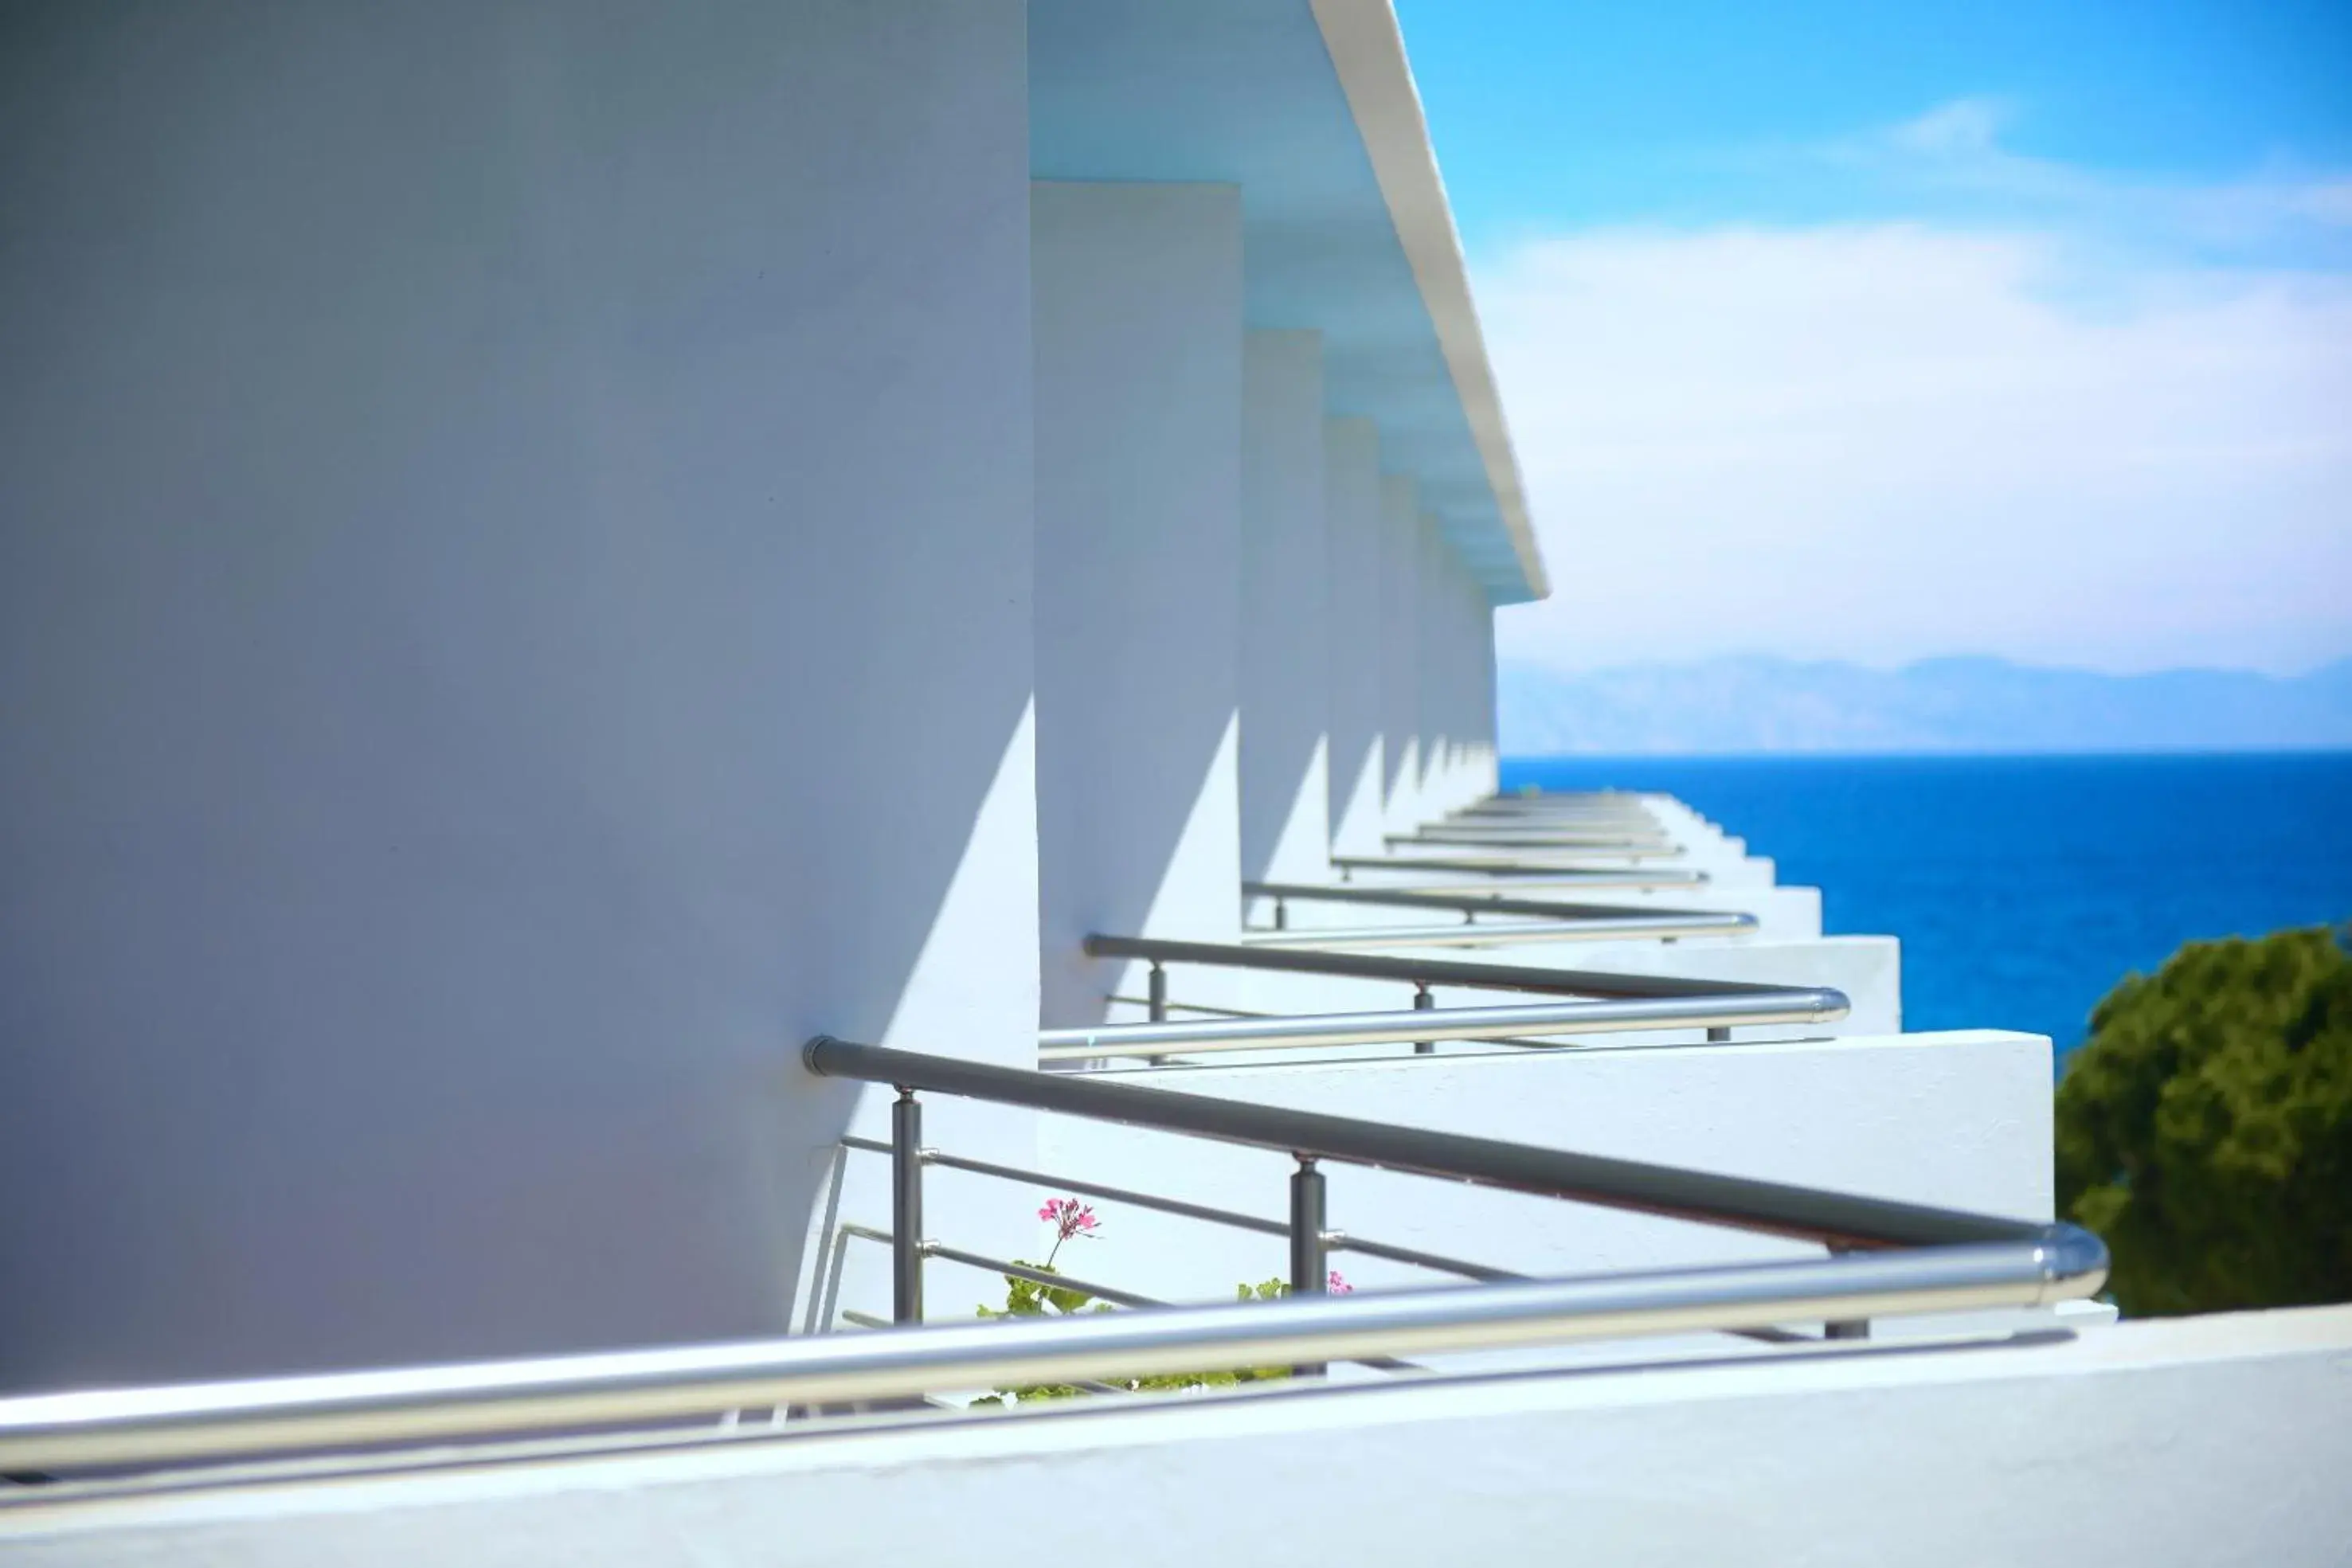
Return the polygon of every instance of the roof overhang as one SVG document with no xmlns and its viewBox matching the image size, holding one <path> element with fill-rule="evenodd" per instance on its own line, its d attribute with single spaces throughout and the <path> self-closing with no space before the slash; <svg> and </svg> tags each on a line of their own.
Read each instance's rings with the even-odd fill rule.
<svg viewBox="0 0 2352 1568">
<path fill-rule="evenodd" d="M 1383 469 L 1415 479 L 1422 503 L 1495 604 L 1538 599 L 1549 591 L 1445 196 L 1393 13 L 1386 0 L 1031 0 L 1030 23 L 1032 174 L 1038 179 L 1210 182 L 1241 190 L 1248 325 L 1315 330 L 1323 337 L 1328 413 L 1371 420 L 1381 434 Z"/>
</svg>

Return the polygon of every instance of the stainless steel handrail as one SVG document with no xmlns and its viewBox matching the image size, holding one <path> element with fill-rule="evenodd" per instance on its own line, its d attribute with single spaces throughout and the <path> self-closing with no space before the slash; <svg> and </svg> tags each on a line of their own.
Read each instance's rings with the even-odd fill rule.
<svg viewBox="0 0 2352 1568">
<path fill-rule="evenodd" d="M 1660 833 L 1665 831 L 1654 814 L 1643 806 L 1612 809 L 1528 809 L 1515 803 L 1491 802 L 1451 814 L 1443 821 L 1448 825 L 1525 821 L 1554 821 Z"/>
<path fill-rule="evenodd" d="M 1424 824 L 1430 826 L 1475 825 L 1488 821 L 1529 820 L 1567 821 L 1637 832 L 1663 833 L 1666 831 L 1654 813 L 1645 807 L 1623 808 L 1583 808 L 1535 810 L 1497 810 L 1490 807 L 1458 810 Z"/>
<path fill-rule="evenodd" d="M 893 1085 L 906 1092 L 929 1092 L 1255 1146 L 1311 1158 L 1367 1166 L 1853 1249 L 1926 1247 L 1990 1241 L 2045 1241 L 2059 1227 L 1629 1161 L 1114 1082 L 1107 1077 L 1043 1072 L 851 1042 L 821 1034 L 806 1043 L 803 1061 L 816 1075 Z"/>
<path fill-rule="evenodd" d="M 1512 829 L 1420 829 L 1409 833 L 1385 835 L 1384 841 L 1392 846 L 1427 845 L 1549 850 L 1600 860 L 1664 860 L 1678 858 L 1685 852 L 1664 839 L 1638 840 L 1606 835 L 1549 831 L 1530 827 Z"/>
<path fill-rule="evenodd" d="M 1495 1348 L 1636 1335 L 1763 1328 L 1780 1322 L 2047 1303 L 2092 1294 L 2105 1277 L 2105 1249 L 2088 1233 L 2057 1226 L 2033 1239 L 1806 1261 L 1166 1309 L 490 1362 L 140 1388 L 83 1391 L 0 1399 L 0 1470 L 36 1471 L 231 1458 L 256 1453 L 436 1440 L 676 1420 L 736 1409 L 908 1397 L 935 1390 L 1181 1374 L 1206 1364 L 1262 1365 Z"/>
<path fill-rule="evenodd" d="M 1387 840 L 1381 863 L 1411 866 L 1439 858 L 1488 858 L 1507 863 L 1534 863 L 1559 869 L 1622 873 L 1635 872 L 1656 875 L 1672 874 L 1685 868 L 1634 864 L 1631 862 L 1673 857 L 1644 856 L 1613 849 L 1558 844 L 1465 843 L 1423 841 L 1408 837 Z"/>
<path fill-rule="evenodd" d="M 1832 988 L 1792 988 L 1723 995 L 1283 1016 L 1243 1020 L 1214 1019 L 1104 1025 L 1038 1031 L 1040 1062 L 1244 1051 L 1427 1042 L 1433 1040 L 1491 1040 L 1543 1049 L 1539 1037 L 1610 1032 L 1829 1022 L 1847 1016 L 1849 1000 Z"/>
<path fill-rule="evenodd" d="M 1751 913 L 1652 909 L 1619 904 L 1594 904 L 1507 896 L 1502 892 L 1460 892 L 1401 884 L 1382 887 L 1346 884 L 1244 882 L 1244 896 L 1286 902 L 1350 904 L 1372 906 L 1454 910 L 1472 915 L 1507 914 L 1592 923 L 1614 930 L 1635 925 L 1674 926 L 1675 935 L 1731 934 L 1755 930 L 1759 923 Z"/>
<path fill-rule="evenodd" d="M 1660 884 L 1646 883 L 1596 883 L 1581 873 L 1537 871 L 1497 871 L 1492 868 L 1465 872 L 1455 876 L 1417 875 L 1412 881 L 1353 880 L 1353 873 L 1343 868 L 1341 887 L 1360 887 L 1385 893 L 1391 890 L 1477 897 L 1494 891 L 1508 895 L 1558 892 L 1576 896 L 1596 888 L 1636 887 L 1646 896 L 1652 892 L 1668 892 Z M 1700 883 L 1676 884 L 1672 896 L 1715 892 Z M 1409 868 L 1418 873 L 1418 865 Z"/>
<path fill-rule="evenodd" d="M 1093 934 L 1085 938 L 1082 948 L 1089 956 L 1140 959 L 1160 965 L 1184 963 L 1398 981 L 1417 986 L 1446 986 L 1549 995 L 1611 998 L 1790 995 L 1800 988 L 1751 982 L 1707 979 L 1679 976 L 1620 974 L 1474 962 Z M 1825 1006 L 1844 1007 L 1847 998 L 1832 988 L 1811 988 Z"/>
<path fill-rule="evenodd" d="M 1367 926 L 1244 931 L 1244 941 L 1254 946 L 1287 947 L 1467 947 L 1612 940 L 1657 936 L 1715 934 L 1705 927 L 1693 928 L 1670 925 L 1662 932 L 1645 922 L 1612 924 L 1584 921 L 1502 922 L 1481 924 L 1466 922 L 1439 926 Z"/>
<path fill-rule="evenodd" d="M 1478 812 L 1458 814 L 1425 826 L 1446 829 L 1518 831 L 1528 828 L 1596 833 L 1612 833 L 1654 837 L 1672 842 L 1674 835 L 1652 815 L 1518 812 Z"/>
<path fill-rule="evenodd" d="M 1288 1224 L 1232 1210 L 1171 1198 L 1120 1186 L 949 1154 L 934 1148 L 923 1148 L 919 1156 L 923 1164 L 1066 1192 L 1077 1193 L 1259 1234 L 1283 1236 L 1288 1233 Z M 891 1144 L 848 1134 L 840 1141 L 845 1147 L 887 1156 L 895 1152 Z"/>
<path fill-rule="evenodd" d="M 1473 872 L 1503 876 L 1540 876 L 1555 880 L 1560 885 L 1647 887 L 1689 887 L 1704 884 L 1708 879 L 1704 872 L 1686 869 L 1659 870 L 1592 868 L 1577 864 L 1572 860 L 1541 861 L 1512 856 L 1368 856 L 1333 855 L 1329 862 L 1344 873 L 1365 871 L 1423 872 Z"/>
</svg>

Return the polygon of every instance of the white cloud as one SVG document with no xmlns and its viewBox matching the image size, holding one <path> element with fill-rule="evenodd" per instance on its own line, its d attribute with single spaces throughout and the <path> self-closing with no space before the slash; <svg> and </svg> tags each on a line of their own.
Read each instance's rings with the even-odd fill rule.
<svg viewBox="0 0 2352 1568">
<path fill-rule="evenodd" d="M 1883 142 L 1901 152 L 1939 159 L 1988 156 L 1993 152 L 1999 131 L 2011 117 L 2006 106 L 1995 99 L 1964 99 L 1948 102 L 1909 121 L 1898 124 L 1884 134 Z"/>
<path fill-rule="evenodd" d="M 2081 249 L 2048 234 L 1860 224 L 1847 226 L 1590 233 L 1524 243 L 1478 272 L 1481 311 L 1557 590 L 1555 599 L 1501 617 L 1503 653 L 1568 667 L 1754 651 L 1885 663 L 1955 651 L 2124 670 L 2200 663 L 2289 671 L 2352 652 L 2352 276 L 2113 261 L 2085 269 Z M 1997 112 L 1978 105 L 1906 130 L 1936 157 L 1996 158 Z"/>
<path fill-rule="evenodd" d="M 2011 105 L 1999 99 L 1969 98 L 1951 100 L 1909 120 L 1853 137 L 1767 156 L 1786 175 L 1848 188 L 1858 178 L 1864 191 L 1911 212 L 1957 210 L 1982 220 L 2037 226 L 2113 247 L 2153 251 L 2182 247 L 2241 259 L 2296 251 L 2342 261 L 2347 230 L 2352 228 L 2352 180 L 2284 166 L 2266 168 L 2232 181 L 2201 183 L 2095 170 L 2012 151 L 2001 139 L 2018 117 Z"/>
</svg>

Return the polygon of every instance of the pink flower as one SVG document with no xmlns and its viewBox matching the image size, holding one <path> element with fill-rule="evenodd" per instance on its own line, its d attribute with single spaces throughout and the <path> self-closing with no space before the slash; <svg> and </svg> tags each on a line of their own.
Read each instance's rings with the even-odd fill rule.
<svg viewBox="0 0 2352 1568">
<path fill-rule="evenodd" d="M 1038 1218 L 1056 1224 L 1058 1232 L 1057 1242 L 1066 1240 L 1076 1235 L 1094 1231 L 1099 1224 L 1091 1207 L 1082 1205 L 1075 1198 L 1055 1198 L 1048 1201 L 1038 1210 Z"/>
<path fill-rule="evenodd" d="M 1351 1293 L 1353 1287 L 1347 1282 L 1339 1271 L 1334 1270 L 1329 1271 L 1327 1283 L 1327 1289 L 1329 1293 Z"/>
</svg>

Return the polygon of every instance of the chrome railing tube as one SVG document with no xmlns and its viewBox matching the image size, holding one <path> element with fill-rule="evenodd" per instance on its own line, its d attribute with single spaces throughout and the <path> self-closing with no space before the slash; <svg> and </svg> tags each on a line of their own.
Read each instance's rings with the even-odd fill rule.
<svg viewBox="0 0 2352 1568">
<path fill-rule="evenodd" d="M 1523 813 L 1466 815 L 1423 826 L 1432 831 L 1555 831 L 1612 836 L 1673 843 L 1674 836 L 1652 819 Z"/>
<path fill-rule="evenodd" d="M 934 1240 L 924 1243 L 926 1255 L 1053 1289 L 1073 1290 L 1085 1295 L 1128 1307 L 1157 1307 L 1168 1304 L 1160 1300 L 1017 1260 L 994 1258 Z"/>
<path fill-rule="evenodd" d="M 1402 868 L 1453 861 L 1506 865 L 1527 865 L 1567 871 L 1586 871 L 1595 874 L 1637 874 L 1665 878 L 1694 877 L 1701 873 L 1686 868 L 1632 863 L 1654 857 L 1630 855 L 1617 851 L 1541 845 L 1442 843 L 1408 840 L 1391 842 L 1376 863 Z"/>
<path fill-rule="evenodd" d="M 1598 904 L 1509 896 L 1507 883 L 1475 888 L 1427 888 L 1413 884 L 1374 885 L 1247 882 L 1242 885 L 1244 897 L 1291 903 L 1350 904 L 1370 906 L 1448 910 L 1477 915 L 1506 914 L 1593 924 L 1615 929 L 1651 925 L 1676 935 L 1737 934 L 1755 930 L 1759 923 L 1752 914 L 1731 911 L 1696 911 L 1669 908 L 1650 909 L 1622 904 Z"/>
<path fill-rule="evenodd" d="M 1344 872 L 1469 872 L 1505 877 L 1544 877 L 1560 886 L 1616 887 L 1689 887 L 1702 885 L 1708 880 L 1705 873 L 1688 869 L 1600 868 L 1569 858 L 1433 854 L 1428 855 L 1331 856 L 1331 863 Z"/>
<path fill-rule="evenodd" d="M 1493 946 L 1526 944 L 1622 940 L 1663 935 L 1719 935 L 1721 928 L 1675 922 L 1512 921 L 1507 919 L 1484 923 L 1461 923 L 1439 926 L 1381 926 L 1245 930 L 1244 940 L 1252 946 L 1309 948 L 1327 946 L 1357 948 L 1381 947 Z"/>
<path fill-rule="evenodd" d="M 958 1155 L 935 1149 L 925 1149 L 922 1155 L 926 1165 L 1116 1201 L 1194 1219 L 1267 1235 L 1287 1235 L 1287 1226 L 1283 1222 L 1089 1180 Z M 893 1151 L 890 1145 L 851 1135 L 840 1140 L 845 1147 L 887 1155 Z"/>
<path fill-rule="evenodd" d="M 1499 1040 L 1592 1033 L 1823 1023 L 1846 1017 L 1850 1005 L 1843 993 L 1825 988 L 1793 988 L 1717 996 L 1652 998 L 1449 1009 L 1423 1008 L 1417 994 L 1413 1009 L 1100 1026 L 1038 1031 L 1041 1062 L 1229 1051 L 1413 1043 L 1439 1040 Z"/>
<path fill-rule="evenodd" d="M 1385 843 L 1405 846 L 1426 845 L 1507 848 L 1549 849 L 1607 859 L 1673 859 L 1685 852 L 1664 838 L 1642 839 L 1601 833 L 1551 831 L 1536 827 L 1516 828 L 1423 828 L 1409 833 L 1385 835 Z"/>
<path fill-rule="evenodd" d="M 921 1143 L 921 1107 L 913 1089 L 901 1084 L 892 1109 L 892 1198 L 893 1321 L 903 1325 L 923 1321 L 923 1163 Z"/>
<path fill-rule="evenodd" d="M 1318 1297 L 1327 1294 L 1328 1263 L 1325 1239 L 1328 1218 L 1327 1182 L 1313 1155 L 1299 1154 L 1289 1184 L 1289 1283 L 1291 1298 Z M 1294 1372 L 1300 1376 L 1321 1376 L 1326 1370 L 1324 1362 L 1296 1364 Z"/>
<path fill-rule="evenodd" d="M 1084 939 L 1083 949 L 1089 956 L 1139 958 L 1165 964 L 1195 963 L 1214 967 L 1275 970 L 1550 995 L 1597 998 L 1695 997 L 1788 994 L 1789 988 L 1753 982 L 1720 980 L 1675 976 L 1622 974 L 1432 958 L 1094 934 Z"/>
<path fill-rule="evenodd" d="M 1336 885 L 1384 893 L 1392 891 L 1480 897 L 1490 893 L 1507 897 L 1557 892 L 1577 896 L 1592 890 L 1633 887 L 1645 892 L 1660 890 L 1668 885 L 1644 881 L 1634 883 L 1595 881 L 1589 873 L 1496 871 L 1491 868 L 1444 877 L 1415 875 L 1412 880 L 1352 879 Z M 1685 892 L 1707 891 L 1696 883 L 1672 884 Z M 1396 862 L 1381 862 L 1391 867 Z"/>
<path fill-rule="evenodd" d="M 1780 1263 L 1106 1313 L 506 1361 L 24 1396 L 0 1400 L 0 1470 L 48 1472 L 405 1442 L 441 1441 L 674 1420 L 738 1409 L 910 1397 L 940 1390 L 1181 1374 L 1206 1365 L 1275 1365 L 1862 1319 L 1904 1313 L 2037 1305 L 2090 1295 L 2105 1278 L 2105 1251 L 2092 1235 L 2056 1225 L 2027 1239 Z"/>
</svg>

